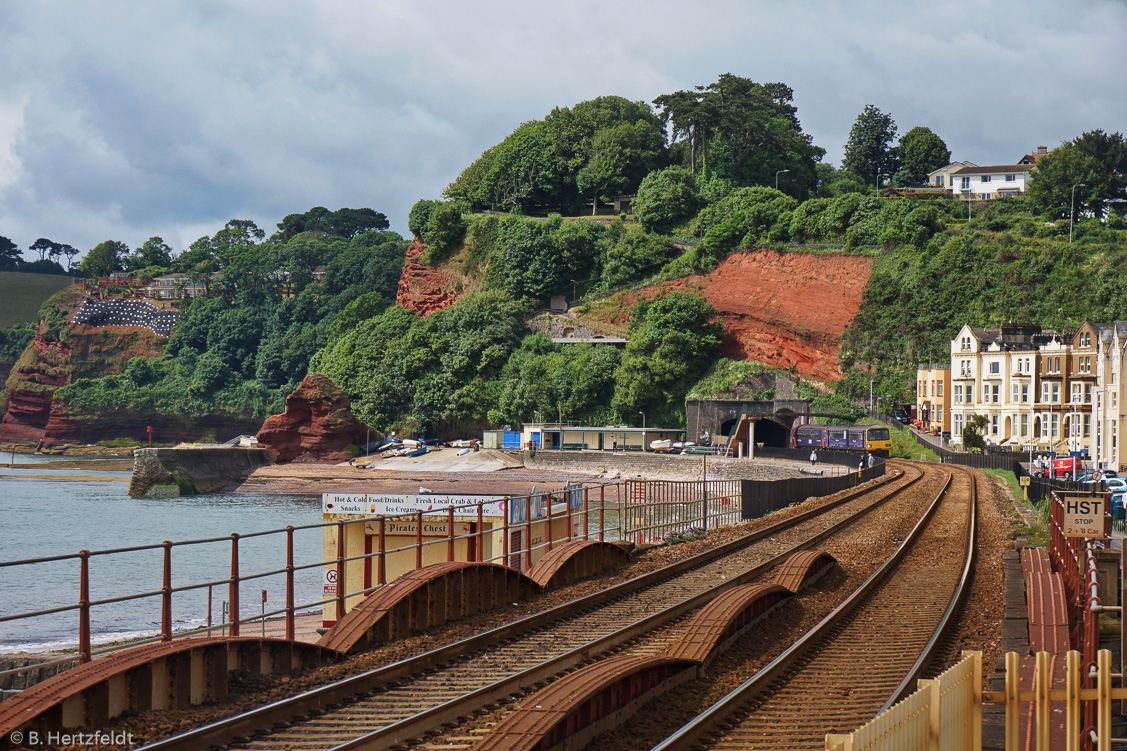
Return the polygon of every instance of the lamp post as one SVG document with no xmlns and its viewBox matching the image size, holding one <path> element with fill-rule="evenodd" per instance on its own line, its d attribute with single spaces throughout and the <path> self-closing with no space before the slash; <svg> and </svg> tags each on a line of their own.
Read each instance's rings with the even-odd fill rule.
<svg viewBox="0 0 1127 751">
<path fill-rule="evenodd" d="M 874 380 L 870 380 L 869 406 L 870 414 L 873 410 L 873 386 L 875 382 Z"/>
<path fill-rule="evenodd" d="M 577 300 L 577 280 L 571 279 L 573 286 L 573 305 Z"/>
<path fill-rule="evenodd" d="M 1086 184 L 1082 183 L 1078 183 L 1073 185 L 1071 193 L 1069 236 L 1069 243 L 1071 244 L 1073 236 L 1073 228 L 1075 209 L 1075 191 L 1077 187 L 1086 187 Z"/>
<path fill-rule="evenodd" d="M 787 173 L 791 170 L 787 169 L 783 169 L 776 172 L 775 189 L 778 190 L 779 175 L 783 173 Z"/>
<path fill-rule="evenodd" d="M 647 449 L 646 434 L 646 416 L 644 412 L 640 411 L 639 410 L 639 414 L 643 416 L 643 426 L 642 447 L 643 453 Z"/>
</svg>

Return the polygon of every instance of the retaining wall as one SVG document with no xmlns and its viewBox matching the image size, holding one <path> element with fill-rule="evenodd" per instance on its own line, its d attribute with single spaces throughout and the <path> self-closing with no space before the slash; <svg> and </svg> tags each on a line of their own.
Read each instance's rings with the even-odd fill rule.
<svg viewBox="0 0 1127 751">
<path fill-rule="evenodd" d="M 272 463 L 263 449 L 232 447 L 188 447 L 184 448 L 143 448 L 134 450 L 134 466 L 128 494 L 134 497 L 164 497 L 213 492 L 242 479 L 253 470 Z"/>
<path fill-rule="evenodd" d="M 805 476 L 797 465 L 718 457 L 710 455 L 674 455 L 634 452 L 617 452 L 570 450 L 539 450 L 532 459 L 526 452 L 507 452 L 523 461 L 526 467 L 551 470 L 570 471 L 628 478 L 683 480 L 700 480 L 706 463 L 708 480 L 778 480 Z"/>
</svg>

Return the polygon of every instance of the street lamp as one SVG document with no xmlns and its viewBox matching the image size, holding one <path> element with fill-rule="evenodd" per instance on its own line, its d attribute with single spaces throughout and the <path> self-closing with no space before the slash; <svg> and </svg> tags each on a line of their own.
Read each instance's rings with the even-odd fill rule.
<svg viewBox="0 0 1127 751">
<path fill-rule="evenodd" d="M 577 300 L 577 280 L 571 279 L 573 286 L 573 305 Z"/>
<path fill-rule="evenodd" d="M 783 173 L 787 173 L 791 170 L 787 169 L 783 169 L 776 172 L 775 190 L 778 190 L 779 175 Z"/>
<path fill-rule="evenodd" d="M 644 412 L 640 411 L 639 410 L 639 414 L 643 416 L 643 425 L 642 448 L 643 452 L 645 451 L 647 446 L 646 437 L 646 416 Z"/>
<path fill-rule="evenodd" d="M 873 386 L 875 382 L 874 380 L 870 380 L 869 406 L 870 414 L 873 410 Z"/>
<path fill-rule="evenodd" d="M 1077 187 L 1086 187 L 1086 183 L 1079 183 L 1073 185 L 1071 193 L 1070 218 L 1069 233 L 1069 243 L 1071 244 L 1073 236 L 1073 228 L 1075 209 L 1075 191 Z"/>
</svg>

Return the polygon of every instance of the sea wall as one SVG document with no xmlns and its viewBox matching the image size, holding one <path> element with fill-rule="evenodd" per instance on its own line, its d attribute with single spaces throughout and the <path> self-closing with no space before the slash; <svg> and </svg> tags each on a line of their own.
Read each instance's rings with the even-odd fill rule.
<svg viewBox="0 0 1127 751">
<path fill-rule="evenodd" d="M 649 480 L 700 480 L 706 471 L 708 480 L 777 480 L 802 477 L 801 469 L 794 464 L 696 455 L 674 455 L 634 452 L 580 451 L 538 450 L 531 459 L 526 452 L 505 452 L 521 459 L 527 467 L 550 470 L 579 472 L 623 479 L 643 478 Z"/>
<path fill-rule="evenodd" d="M 128 494 L 134 497 L 165 497 L 214 492 L 241 480 L 254 469 L 272 464 L 265 450 L 256 448 L 222 447 L 207 447 L 165 448 L 143 448 L 134 450 L 134 466 Z"/>
</svg>

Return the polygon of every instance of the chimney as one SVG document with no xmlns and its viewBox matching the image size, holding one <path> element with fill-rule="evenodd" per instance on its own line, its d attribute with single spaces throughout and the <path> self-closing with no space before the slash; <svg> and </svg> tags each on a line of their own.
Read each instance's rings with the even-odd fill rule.
<svg viewBox="0 0 1127 751">
<path fill-rule="evenodd" d="M 1047 147 L 1045 146 L 1038 146 L 1037 149 L 1037 154 L 1040 155 L 1044 155 L 1048 153 Z"/>
</svg>

